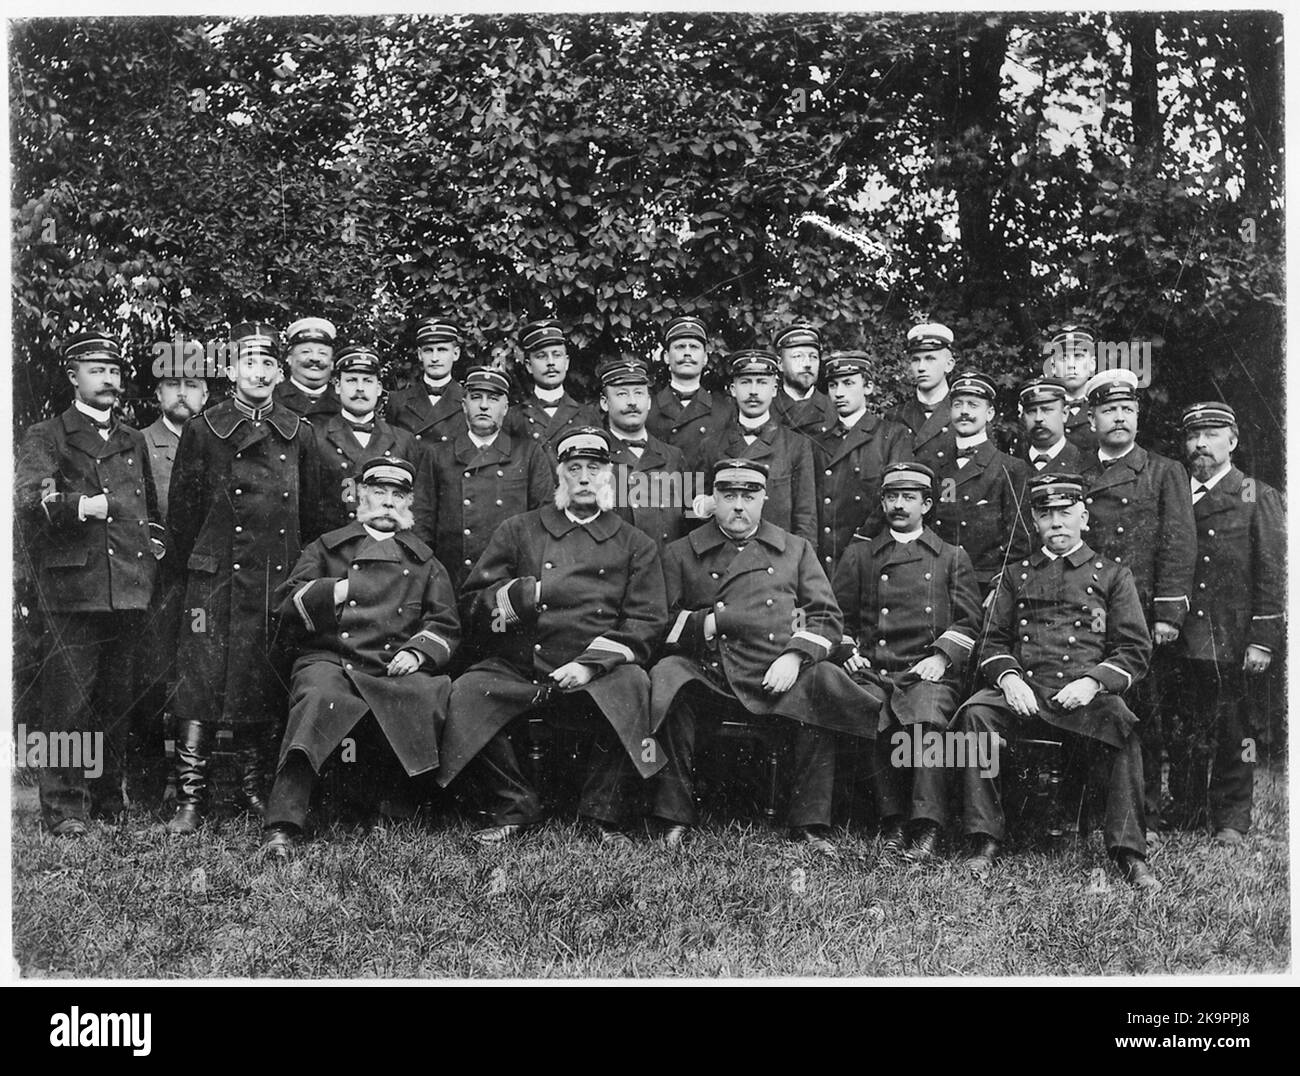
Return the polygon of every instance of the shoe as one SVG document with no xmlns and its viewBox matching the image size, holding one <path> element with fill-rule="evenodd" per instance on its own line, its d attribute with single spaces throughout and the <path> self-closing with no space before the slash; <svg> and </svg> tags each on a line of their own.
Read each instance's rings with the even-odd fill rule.
<svg viewBox="0 0 1300 1076">
<path fill-rule="evenodd" d="M 809 852 L 830 859 L 839 859 L 839 852 L 836 846 L 819 827 L 804 826 L 793 828 L 790 833 L 791 839 L 800 844 Z"/>
<path fill-rule="evenodd" d="M 267 806 L 264 793 L 265 783 L 265 759 L 262 729 L 238 730 L 236 753 L 239 771 L 241 799 L 246 810 L 260 818 L 265 816 Z"/>
<path fill-rule="evenodd" d="M 203 820 L 203 814 L 196 804 L 179 804 L 173 816 L 166 824 L 166 832 L 172 835 L 191 835 L 197 832 Z"/>
<path fill-rule="evenodd" d="M 907 848 L 903 853 L 903 857 L 908 861 L 915 864 L 925 864 L 939 860 L 938 849 L 941 837 L 941 827 L 931 820 L 925 820 L 920 823 Z"/>
<path fill-rule="evenodd" d="M 692 828 L 685 824 L 674 823 L 667 826 L 664 830 L 661 839 L 666 849 L 675 850 L 681 848 L 686 841 Z"/>
<path fill-rule="evenodd" d="M 50 834 L 55 837 L 71 839 L 80 839 L 88 836 L 88 828 L 83 820 L 76 818 L 65 818 L 50 829 Z"/>
<path fill-rule="evenodd" d="M 880 834 L 880 852 L 882 856 L 893 856 L 901 854 L 905 847 L 905 837 L 903 824 L 901 818 L 897 816 L 891 816 L 882 823 Z"/>
<path fill-rule="evenodd" d="M 1216 845 L 1229 846 L 1241 845 L 1245 840 L 1244 834 L 1240 831 L 1231 827 L 1221 827 L 1214 833 L 1213 841 Z"/>
<path fill-rule="evenodd" d="M 1125 851 L 1118 854 L 1117 861 L 1121 873 L 1124 877 L 1134 888 L 1154 892 L 1162 888 L 1162 884 L 1152 873 L 1147 866 L 1144 858 L 1132 852 Z"/>
<path fill-rule="evenodd" d="M 629 846 L 633 843 L 631 837 L 624 831 L 608 823 L 600 822 L 594 822 L 594 826 L 597 832 L 600 844 L 604 846 Z"/>
<path fill-rule="evenodd" d="M 521 824 L 506 824 L 502 825 L 486 827 L 475 831 L 470 834 L 471 839 L 482 845 L 493 845 L 503 843 L 519 836 L 525 831 L 526 827 Z"/>
<path fill-rule="evenodd" d="M 255 854 L 258 860 L 264 860 L 269 859 L 284 863 L 288 862 L 292 857 L 297 840 L 296 836 L 286 828 L 277 826 L 266 831 L 266 839 Z"/>
<path fill-rule="evenodd" d="M 1148 846 L 1152 846 L 1159 843 L 1160 837 L 1161 836 L 1158 830 L 1152 829 L 1148 829 L 1145 833 L 1145 841 Z"/>
<path fill-rule="evenodd" d="M 977 837 L 971 852 L 963 862 L 964 867 L 971 873 L 980 878 L 986 877 L 990 872 L 1001 851 L 1001 845 L 999 841 L 990 837 Z"/>
<path fill-rule="evenodd" d="M 203 809 L 207 794 L 212 728 L 199 721 L 185 720 L 178 723 L 176 745 L 176 812 L 166 826 L 166 831 L 173 835 L 190 835 L 197 831 L 203 819 Z"/>
</svg>

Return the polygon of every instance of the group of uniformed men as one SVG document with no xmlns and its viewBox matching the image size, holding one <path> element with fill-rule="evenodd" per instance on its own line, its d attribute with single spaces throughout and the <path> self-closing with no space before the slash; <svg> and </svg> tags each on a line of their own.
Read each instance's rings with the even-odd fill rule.
<svg viewBox="0 0 1300 1076">
<path fill-rule="evenodd" d="M 494 824 L 473 834 L 482 843 L 504 842 L 540 820 L 543 807 L 511 735 L 523 719 L 541 717 L 589 741 L 578 810 L 605 842 L 625 842 L 637 811 L 674 847 L 697 821 L 693 779 L 696 738 L 727 715 L 789 731 L 787 821 L 794 838 L 829 856 L 837 747 L 864 740 L 884 855 L 924 862 L 938 855 L 951 793 L 959 793 L 970 869 L 986 873 L 1006 836 L 998 780 L 971 757 L 899 765 L 899 737 L 946 730 L 999 746 L 1023 737 L 1060 741 L 1094 765 L 1106 794 L 1105 841 L 1121 872 L 1138 887 L 1157 887 L 1145 854 L 1161 826 L 1210 827 L 1219 843 L 1239 843 L 1251 824 L 1252 759 L 1245 685 L 1268 667 L 1283 635 L 1283 505 L 1277 492 L 1233 467 L 1237 418 L 1224 402 L 1195 403 L 1182 414 L 1186 468 L 1138 445 L 1139 383 L 1128 370 L 1096 371 L 1091 336 L 1071 328 L 1054 339 L 1050 372 L 1020 386 L 1020 444 L 1008 454 L 990 438 L 997 388 L 981 371 L 956 371 L 951 330 L 920 324 L 906 334 L 913 393 L 881 417 L 869 410 L 875 362 L 862 351 L 823 352 L 819 330 L 802 323 L 724 359 L 729 395 L 703 388 L 710 343 L 702 320 L 683 315 L 663 327 L 668 384 L 654 393 L 650 365 L 624 357 L 600 364 L 596 404 L 580 404 L 565 389 L 569 360 L 563 326 L 548 318 L 519 332 L 528 392 L 516 403 L 501 365 L 474 366 L 456 382 L 464 332 L 452 319 L 427 318 L 417 328 L 421 380 L 381 401 L 380 357 L 364 344 L 339 347 L 329 321 L 306 317 L 288 327 L 286 380 L 274 330 L 255 322 L 231 330 L 230 397 L 207 407 L 207 383 L 161 371 L 158 421 L 142 432 L 120 422 L 122 352 L 111 334 L 83 332 L 64 347 L 72 406 L 29 430 L 18 453 L 18 504 L 30 530 L 49 650 L 41 675 L 41 729 L 103 732 L 108 764 L 96 780 L 69 766 L 40 772 L 43 823 L 56 836 L 84 835 L 87 818 L 122 813 L 128 740 L 159 740 L 164 707 L 177 715 L 174 834 L 194 833 L 205 816 L 214 733 L 231 729 L 246 804 L 265 820 L 263 854 L 285 859 L 304 832 L 317 774 L 346 741 L 361 764 L 350 775 L 383 814 L 409 810 L 408 777 L 430 773 L 444 787 L 464 772 L 486 798 Z"/>
</svg>

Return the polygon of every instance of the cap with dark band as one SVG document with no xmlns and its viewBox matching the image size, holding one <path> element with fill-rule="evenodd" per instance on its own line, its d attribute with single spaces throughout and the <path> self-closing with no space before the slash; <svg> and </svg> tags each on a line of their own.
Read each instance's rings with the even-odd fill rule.
<svg viewBox="0 0 1300 1076">
<path fill-rule="evenodd" d="M 385 484 L 393 485 L 406 492 L 413 490 L 415 474 L 415 468 L 412 463 L 397 457 L 375 457 L 365 462 L 361 469 L 361 483 L 370 485 Z"/>
<path fill-rule="evenodd" d="M 963 371 L 951 380 L 949 391 L 950 397 L 961 395 L 973 396 L 985 399 L 991 402 L 996 400 L 996 387 L 991 378 L 979 371 L 968 369 Z"/>
<path fill-rule="evenodd" d="M 744 349 L 733 353 L 727 359 L 729 375 L 734 378 L 744 375 L 758 374 L 775 376 L 779 370 L 779 362 L 775 355 L 763 349 Z"/>
<path fill-rule="evenodd" d="M 64 344 L 63 351 L 64 362 L 69 364 L 75 362 L 96 359 L 120 364 L 122 360 L 120 344 L 106 333 L 98 331 L 85 331 L 75 335 Z"/>
<path fill-rule="evenodd" d="M 1213 427 L 1237 427 L 1235 412 L 1231 406 L 1221 401 L 1208 401 L 1191 404 L 1184 409 L 1181 421 L 1184 432 L 1191 432 L 1197 429 Z"/>
<path fill-rule="evenodd" d="M 470 369 L 466 375 L 463 385 L 464 391 L 479 390 L 487 391 L 500 395 L 508 395 L 510 387 L 509 379 L 504 373 L 494 367 L 476 366 Z"/>
<path fill-rule="evenodd" d="M 525 354 L 543 347 L 554 345 L 565 345 L 566 341 L 561 323 L 555 319 L 541 319 L 526 324 L 519 332 L 519 343 Z"/>
<path fill-rule="evenodd" d="M 804 346 L 810 346 L 820 349 L 821 345 L 821 337 L 819 331 L 810 324 L 800 322 L 793 324 L 782 329 L 773 337 L 773 348 L 778 351 L 783 349 Z"/>
<path fill-rule="evenodd" d="M 1136 373 L 1128 369 L 1116 368 L 1102 371 L 1089 378 L 1084 386 L 1084 393 L 1091 408 L 1114 402 L 1138 400 L 1138 377 Z"/>
<path fill-rule="evenodd" d="M 446 342 L 461 344 L 463 337 L 462 328 L 452 320 L 443 317 L 431 316 L 423 319 L 417 324 L 416 339 L 417 346 Z"/>
<path fill-rule="evenodd" d="M 354 343 L 345 346 L 339 350 L 334 368 L 334 374 L 356 373 L 380 376 L 381 362 L 378 355 L 369 346 Z"/>
<path fill-rule="evenodd" d="M 649 384 L 650 378 L 645 366 L 637 360 L 628 358 L 618 358 L 602 362 L 597 369 L 597 377 L 602 388 L 615 385 Z"/>
<path fill-rule="evenodd" d="M 1059 400 L 1064 401 L 1068 394 L 1064 381 L 1058 378 L 1041 376 L 1032 378 L 1022 383 L 1019 388 L 1019 397 L 1021 406 L 1026 408 Z"/>
<path fill-rule="evenodd" d="M 1045 473 L 1032 476 L 1027 483 L 1027 495 L 1032 507 L 1038 508 L 1067 507 L 1084 500 L 1084 481 L 1080 475 L 1072 473 Z"/>
<path fill-rule="evenodd" d="M 573 459 L 586 458 L 602 463 L 610 463 L 610 444 L 608 436 L 605 431 L 595 427 L 580 427 L 559 440 L 557 447 L 557 458 L 560 463 L 565 463 Z"/>
<path fill-rule="evenodd" d="M 732 490 L 754 492 L 765 490 L 769 475 L 769 469 L 766 464 L 752 460 L 736 458 L 727 459 L 723 458 L 714 464 L 712 470 L 712 490 Z"/>
<path fill-rule="evenodd" d="M 914 461 L 901 461 L 888 465 L 882 472 L 880 491 L 882 496 L 888 492 L 902 490 L 915 490 L 933 495 L 935 472 L 925 464 Z"/>
<path fill-rule="evenodd" d="M 230 343 L 237 346 L 239 354 L 278 356 L 278 334 L 274 328 L 264 323 L 254 321 L 241 323 L 232 327 L 230 334 Z"/>
<path fill-rule="evenodd" d="M 853 374 L 860 373 L 866 378 L 870 375 L 872 364 L 871 358 L 866 352 L 850 350 L 851 351 L 835 351 L 830 353 L 823 363 L 823 368 L 828 381 Z"/>
<path fill-rule="evenodd" d="M 674 340 L 685 338 L 695 339 L 707 345 L 707 330 L 704 323 L 700 318 L 693 316 L 679 316 L 670 320 L 664 328 L 663 339 L 665 346 Z"/>
<path fill-rule="evenodd" d="M 297 320 L 290 324 L 286 331 L 286 343 L 288 347 L 306 343 L 322 343 L 333 346 L 337 335 L 336 327 L 326 319 L 314 317 L 305 317 Z"/>
<path fill-rule="evenodd" d="M 926 352 L 951 348 L 954 338 L 952 331 L 947 327 L 939 323 L 926 323 L 913 326 L 907 333 L 907 351 L 911 353 Z"/>
</svg>

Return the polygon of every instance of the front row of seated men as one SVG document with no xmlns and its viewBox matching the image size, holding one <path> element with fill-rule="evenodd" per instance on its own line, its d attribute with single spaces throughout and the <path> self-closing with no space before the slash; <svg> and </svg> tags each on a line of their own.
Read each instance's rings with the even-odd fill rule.
<svg viewBox="0 0 1300 1076">
<path fill-rule="evenodd" d="M 762 520 L 768 473 L 762 462 L 726 458 L 712 467 L 712 519 L 659 552 L 653 541 L 614 512 L 609 434 L 588 426 L 561 439 L 555 503 L 515 516 L 499 526 L 461 588 L 459 613 L 445 569 L 411 530 L 414 468 L 403 460 L 379 457 L 363 466 L 356 521 L 309 544 L 276 598 L 281 619 L 299 631 L 290 716 L 266 820 L 264 854 L 286 859 L 304 827 L 315 774 L 349 736 L 377 788 L 390 795 L 405 775 L 433 772 L 444 788 L 463 774 L 488 797 L 493 824 L 473 835 L 485 845 L 508 840 L 542 819 L 541 803 L 508 733 L 528 716 L 586 735 L 589 746 L 578 811 L 604 842 L 626 842 L 633 815 L 643 813 L 669 846 L 679 845 L 696 821 L 693 773 L 697 733 L 731 714 L 785 728 L 791 743 L 787 820 L 792 837 L 825 856 L 837 852 L 829 836 L 837 733 L 874 741 L 872 774 L 885 854 L 932 860 L 945 822 L 949 771 L 959 783 L 972 869 L 982 874 L 997 855 L 1006 829 L 995 772 L 980 749 L 959 764 L 897 765 L 898 732 L 923 728 L 974 733 L 995 751 L 1004 741 L 1039 735 L 1097 746 L 1107 766 L 1106 844 L 1123 874 L 1139 888 L 1159 886 L 1145 865 L 1141 753 L 1122 694 L 1146 671 L 1152 647 L 1130 571 L 1095 554 L 1079 537 L 1088 517 L 1078 476 L 1040 473 L 1027 486 L 1041 547 L 1006 567 L 982 627 L 977 578 L 965 550 L 942 541 L 925 524 L 934 503 L 934 473 L 919 462 L 887 467 L 880 490 L 887 527 L 877 538 L 855 540 L 829 582 L 809 541 Z M 966 697 L 973 658 L 989 686 Z"/>
</svg>

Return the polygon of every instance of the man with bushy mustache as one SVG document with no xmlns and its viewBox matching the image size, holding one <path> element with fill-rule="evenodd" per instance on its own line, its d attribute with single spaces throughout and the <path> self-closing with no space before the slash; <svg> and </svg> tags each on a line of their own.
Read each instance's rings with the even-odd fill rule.
<svg viewBox="0 0 1300 1076">
<path fill-rule="evenodd" d="M 512 517 L 500 525 L 461 590 L 461 611 L 467 634 L 488 656 L 456 679 L 442 741 L 438 784 L 447 786 L 473 761 L 479 785 L 489 798 L 493 824 L 473 834 L 478 843 L 495 844 L 517 836 L 541 819 L 542 807 L 534 785 L 521 767 L 507 729 L 529 713 L 592 738 L 579 804 L 580 816 L 605 844 L 627 842 L 625 827 L 637 781 L 661 770 L 673 748 L 650 724 L 647 665 L 667 620 L 663 572 L 655 542 L 609 509 L 613 508 L 609 435 L 597 428 L 583 426 L 560 438 L 556 446 L 559 463 L 554 504 Z"/>
<path fill-rule="evenodd" d="M 316 416 L 334 415 L 341 409 L 338 397 L 330 382 L 334 361 L 334 349 L 337 332 L 334 325 L 324 318 L 308 317 L 293 321 L 285 332 L 287 377 L 276 385 L 274 395 L 275 401 L 298 415 L 317 422 Z"/>
<path fill-rule="evenodd" d="M 360 468 L 356 520 L 319 538 L 304 550 L 290 577 L 277 590 L 274 602 L 279 619 L 299 635 L 298 655 L 293 668 L 289 720 L 280 750 L 278 770 L 265 817 L 266 840 L 259 854 L 285 860 L 304 832 L 312 789 L 322 764 L 349 737 L 355 763 L 341 767 L 351 789 L 382 816 L 402 818 L 411 815 L 408 778 L 434 770 L 438 761 L 437 742 L 451 690 L 451 679 L 439 673 L 449 662 L 459 640 L 459 622 L 448 574 L 427 545 L 412 533 L 415 466 L 399 457 L 375 456 Z"/>
</svg>

